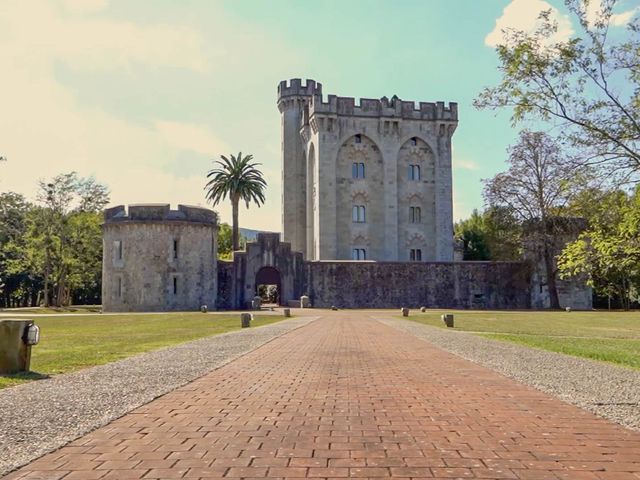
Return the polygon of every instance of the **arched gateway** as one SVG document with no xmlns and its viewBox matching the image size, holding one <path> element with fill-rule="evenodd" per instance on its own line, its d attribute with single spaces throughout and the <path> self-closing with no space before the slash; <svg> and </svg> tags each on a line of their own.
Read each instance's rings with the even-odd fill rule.
<svg viewBox="0 0 640 480">
<path fill-rule="evenodd" d="M 281 291 L 282 293 L 282 285 L 280 273 L 276 268 L 270 266 L 266 266 L 259 269 L 255 278 L 255 291 L 257 295 L 261 296 L 265 294 L 273 298 L 268 298 L 268 303 L 273 303 L 282 304 L 283 301 Z M 266 292 L 262 292 L 260 287 L 275 287 L 275 292 L 268 291 Z"/>
<path fill-rule="evenodd" d="M 255 241 L 246 243 L 246 251 L 234 251 L 233 262 L 219 261 L 218 266 L 218 279 L 219 285 L 224 286 L 219 293 L 218 300 L 218 308 L 227 308 L 236 309 L 247 308 L 256 294 L 259 285 L 278 285 L 278 302 L 282 305 L 286 305 L 291 301 L 299 298 L 303 294 L 304 270 L 304 264 L 301 252 L 292 252 L 290 244 L 285 242 L 280 242 L 279 233 L 259 233 Z"/>
</svg>

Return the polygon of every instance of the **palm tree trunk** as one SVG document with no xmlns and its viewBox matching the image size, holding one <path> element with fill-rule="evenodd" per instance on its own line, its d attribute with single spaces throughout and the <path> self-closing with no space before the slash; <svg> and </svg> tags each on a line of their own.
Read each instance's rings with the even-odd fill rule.
<svg viewBox="0 0 640 480">
<path fill-rule="evenodd" d="M 239 244 L 239 227 L 238 216 L 239 198 L 232 198 L 232 250 L 236 251 L 240 249 Z"/>
</svg>

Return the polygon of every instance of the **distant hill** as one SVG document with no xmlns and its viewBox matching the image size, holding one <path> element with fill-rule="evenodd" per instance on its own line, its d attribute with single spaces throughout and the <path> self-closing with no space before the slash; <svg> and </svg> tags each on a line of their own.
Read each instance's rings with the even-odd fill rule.
<svg viewBox="0 0 640 480">
<path fill-rule="evenodd" d="M 244 228 L 240 228 L 240 232 L 241 236 L 245 237 L 248 241 L 252 241 L 256 239 L 258 233 L 263 232 L 265 231 Z M 265 232 L 266 233 L 280 233 L 278 232 Z"/>
</svg>

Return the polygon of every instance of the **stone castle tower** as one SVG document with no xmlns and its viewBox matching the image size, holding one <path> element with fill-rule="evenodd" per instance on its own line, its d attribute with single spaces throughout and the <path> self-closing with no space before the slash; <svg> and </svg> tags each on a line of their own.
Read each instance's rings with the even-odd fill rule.
<svg viewBox="0 0 640 480">
<path fill-rule="evenodd" d="M 397 98 L 361 99 L 358 105 L 354 98 L 329 95 L 324 102 L 321 84 L 311 80 L 292 79 L 280 82 L 278 89 L 278 105 L 282 120 L 282 240 L 290 243 L 293 251 L 302 251 L 306 260 L 448 261 L 453 261 L 452 177 L 451 165 L 451 139 L 457 125 L 457 103 L 432 103 L 404 101 Z"/>
<path fill-rule="evenodd" d="M 169 204 L 142 204 L 125 206 L 121 205 L 105 210 L 103 228 L 103 264 L 102 303 L 104 311 L 196 311 L 203 305 L 215 308 L 217 297 L 217 214 L 208 209 L 183 205 L 179 205 L 177 210 L 172 210 Z"/>
</svg>

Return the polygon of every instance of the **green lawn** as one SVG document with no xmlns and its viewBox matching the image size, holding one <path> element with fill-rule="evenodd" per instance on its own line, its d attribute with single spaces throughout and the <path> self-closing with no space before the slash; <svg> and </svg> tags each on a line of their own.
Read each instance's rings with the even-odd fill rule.
<svg viewBox="0 0 640 480">
<path fill-rule="evenodd" d="M 171 314 L 117 315 L 84 315 L 40 317 L 35 320 L 41 331 L 40 343 L 32 349 L 31 373 L 18 375 L 0 376 L 0 388 L 6 387 L 45 376 L 68 372 L 91 366 L 103 364 L 144 352 L 234 330 L 240 329 L 239 315 L 217 315 L 197 313 L 173 313 Z M 270 315 L 254 315 L 253 327 L 281 321 L 285 317 Z"/>
<path fill-rule="evenodd" d="M 603 361 L 640 369 L 640 312 L 589 312 L 489 311 L 449 311 L 455 315 L 455 330 L 470 332 L 488 338 L 515 343 L 556 352 Z M 422 323 L 442 328 L 446 328 L 439 317 L 444 311 L 430 310 L 424 313 L 411 310 L 409 319 Z"/>
</svg>

